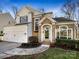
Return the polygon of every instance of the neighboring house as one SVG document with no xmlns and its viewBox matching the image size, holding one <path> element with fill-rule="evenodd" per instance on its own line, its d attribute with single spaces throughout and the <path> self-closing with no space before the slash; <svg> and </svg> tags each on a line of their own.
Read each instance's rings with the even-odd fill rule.
<svg viewBox="0 0 79 59">
<path fill-rule="evenodd" d="M 72 39 L 75 39 L 76 41 L 77 37 L 77 26 L 75 25 L 75 21 L 73 20 L 67 19 L 63 17 L 54 18 L 53 15 L 53 13 L 52 12 L 44 13 L 41 12 L 33 9 L 34 8 L 26 7 L 22 7 L 24 8 L 20 8 L 22 9 L 18 11 L 16 18 L 16 25 L 15 26 L 5 27 L 4 30 L 5 35 L 4 36 L 4 40 L 9 41 L 15 42 L 28 43 L 29 40 L 27 39 L 31 36 L 37 36 L 39 38 L 39 42 L 48 41 L 53 42 L 51 43 L 55 42 L 55 41 L 57 37 L 59 38 L 64 37 Z"/>
<path fill-rule="evenodd" d="M 0 40 L 4 40 L 3 39 L 4 32 L 3 34 L 4 27 L 9 26 L 15 25 L 15 21 L 11 15 L 9 14 L 11 13 L 0 13 Z"/>
<path fill-rule="evenodd" d="M 0 13 L 0 31 L 3 31 L 3 28 L 7 26 L 11 26 L 14 25 L 15 21 L 11 15 L 9 14 L 11 13 Z"/>
</svg>

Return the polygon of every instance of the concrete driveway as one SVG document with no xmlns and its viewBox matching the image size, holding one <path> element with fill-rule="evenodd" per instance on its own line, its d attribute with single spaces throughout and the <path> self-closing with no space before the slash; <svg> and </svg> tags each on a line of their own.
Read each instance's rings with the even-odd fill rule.
<svg viewBox="0 0 79 59">
<path fill-rule="evenodd" d="M 0 52 L 4 52 L 11 49 L 15 48 L 21 45 L 20 43 L 8 42 L 0 42 Z"/>
<path fill-rule="evenodd" d="M 0 42 L 0 59 L 7 56 L 8 55 L 4 53 L 7 51 L 13 49 L 21 45 L 21 43 L 8 42 Z"/>
</svg>

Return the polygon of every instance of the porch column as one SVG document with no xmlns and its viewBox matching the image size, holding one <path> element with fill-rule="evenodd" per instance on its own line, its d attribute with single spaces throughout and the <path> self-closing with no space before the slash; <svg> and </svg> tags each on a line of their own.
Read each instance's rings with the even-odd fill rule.
<svg viewBox="0 0 79 59">
<path fill-rule="evenodd" d="M 68 26 L 66 32 L 67 30 L 67 40 L 68 38 Z"/>
<path fill-rule="evenodd" d="M 44 40 L 43 35 L 44 31 L 43 33 L 43 24 L 41 27 L 41 42 Z"/>
<path fill-rule="evenodd" d="M 55 27 L 55 40 L 57 37 L 57 29 Z"/>
<path fill-rule="evenodd" d="M 38 29 L 39 27 L 38 32 L 38 37 L 40 43 L 41 41 L 41 28 L 40 30 L 41 27 L 39 25 Z"/>
<path fill-rule="evenodd" d="M 60 26 L 58 32 L 59 30 L 59 39 L 61 36 L 60 32 L 61 30 Z"/>
<path fill-rule="evenodd" d="M 71 29 L 71 37 L 73 40 L 73 29 Z"/>
</svg>

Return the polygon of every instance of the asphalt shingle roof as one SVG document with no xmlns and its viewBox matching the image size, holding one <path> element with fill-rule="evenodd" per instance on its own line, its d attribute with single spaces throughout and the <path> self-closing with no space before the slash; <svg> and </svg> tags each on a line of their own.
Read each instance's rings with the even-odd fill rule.
<svg viewBox="0 0 79 59">
<path fill-rule="evenodd" d="M 58 18 L 53 18 L 55 21 L 60 22 L 76 22 L 73 20 L 62 17 L 56 17 Z"/>
</svg>

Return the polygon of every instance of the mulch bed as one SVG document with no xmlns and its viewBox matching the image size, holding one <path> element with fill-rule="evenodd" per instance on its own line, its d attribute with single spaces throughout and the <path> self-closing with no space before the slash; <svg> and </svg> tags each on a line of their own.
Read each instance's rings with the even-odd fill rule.
<svg viewBox="0 0 79 59">
<path fill-rule="evenodd" d="M 1 39 L 0 42 L 3 42 Z"/>
<path fill-rule="evenodd" d="M 17 47 L 20 48 L 33 48 L 38 47 L 42 44 L 38 43 L 34 44 L 30 43 L 22 43 L 21 46 Z"/>
</svg>

